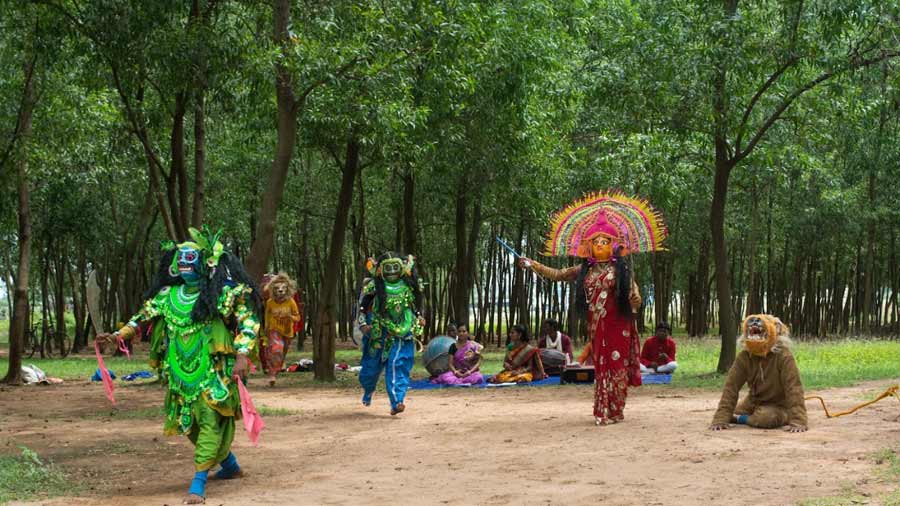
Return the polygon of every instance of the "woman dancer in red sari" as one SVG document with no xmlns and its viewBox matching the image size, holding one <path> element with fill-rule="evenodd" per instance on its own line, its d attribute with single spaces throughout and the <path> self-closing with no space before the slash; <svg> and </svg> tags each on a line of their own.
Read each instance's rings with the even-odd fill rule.
<svg viewBox="0 0 900 506">
<path fill-rule="evenodd" d="M 639 362 L 640 346 L 634 315 L 642 300 L 637 285 L 632 278 L 629 266 L 623 257 L 626 253 L 620 231 L 601 213 L 594 224 L 586 230 L 578 246 L 577 255 L 583 259 L 581 265 L 558 270 L 525 258 L 520 259 L 519 265 L 531 269 L 540 276 L 555 281 L 576 282 L 576 305 L 582 315 L 586 313 L 592 346 L 592 357 L 595 370 L 595 386 L 594 417 L 597 425 L 606 425 L 622 421 L 628 386 L 641 386 Z"/>
</svg>

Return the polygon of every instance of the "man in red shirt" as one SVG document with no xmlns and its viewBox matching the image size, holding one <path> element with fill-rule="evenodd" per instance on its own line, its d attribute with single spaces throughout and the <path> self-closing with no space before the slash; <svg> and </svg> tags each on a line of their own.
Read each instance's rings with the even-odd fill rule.
<svg viewBox="0 0 900 506">
<path fill-rule="evenodd" d="M 674 340 L 670 337 L 671 328 L 667 322 L 662 321 L 657 325 L 655 336 L 646 340 L 643 346 L 640 359 L 640 367 L 642 373 L 648 373 L 671 374 L 676 370 L 677 364 L 675 359 L 676 351 L 676 346 Z"/>
</svg>

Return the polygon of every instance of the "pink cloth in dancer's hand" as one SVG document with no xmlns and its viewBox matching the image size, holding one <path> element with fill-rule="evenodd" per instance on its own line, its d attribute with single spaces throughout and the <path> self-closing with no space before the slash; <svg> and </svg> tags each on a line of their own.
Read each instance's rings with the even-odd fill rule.
<svg viewBox="0 0 900 506">
<path fill-rule="evenodd" d="M 127 345 L 126 344 L 122 338 L 116 334 L 117 336 L 117 344 L 119 351 L 123 352 L 129 360 L 131 359 L 130 352 Z"/>
<path fill-rule="evenodd" d="M 238 386 L 244 425 L 250 440 L 255 446 L 258 446 L 259 438 L 261 431 L 265 428 L 265 424 L 262 418 L 258 413 L 253 403 L 249 393 L 240 378 L 234 378 Z"/>
<path fill-rule="evenodd" d="M 103 385 L 105 390 L 106 395 L 110 402 L 114 405 L 116 404 L 114 397 L 114 386 L 108 370 L 105 365 L 100 349 L 100 343 L 95 340 L 95 352 Z"/>
</svg>

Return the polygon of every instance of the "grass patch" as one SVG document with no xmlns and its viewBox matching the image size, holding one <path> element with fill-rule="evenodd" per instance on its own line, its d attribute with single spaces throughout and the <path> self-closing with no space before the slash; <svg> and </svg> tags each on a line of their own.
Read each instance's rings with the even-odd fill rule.
<svg viewBox="0 0 900 506">
<path fill-rule="evenodd" d="M 896 490 L 883 498 L 882 502 L 882 506 L 900 506 L 900 490 Z"/>
<path fill-rule="evenodd" d="M 897 378 L 896 364 L 900 362 L 900 347 L 892 341 L 848 339 L 848 340 L 822 342 L 796 342 L 791 349 L 797 361 L 805 389 L 811 390 L 852 385 L 861 381 Z M 719 342 L 712 340 L 679 340 L 677 358 L 680 368 L 673 378 L 672 385 L 680 387 L 720 388 L 724 381 L 724 376 L 714 373 L 718 360 Z"/>
<path fill-rule="evenodd" d="M 101 419 L 104 420 L 110 419 L 133 420 L 144 420 L 161 419 L 165 417 L 165 411 L 164 406 L 156 406 L 126 410 L 117 408 L 111 408 L 107 410 L 92 413 L 81 416 L 82 419 L 93 420 Z"/>
<path fill-rule="evenodd" d="M 830 497 L 806 499 L 798 504 L 802 506 L 850 506 L 860 504 L 879 504 L 883 506 L 900 506 L 900 490 L 895 490 L 885 495 L 879 495 L 870 497 L 862 495 L 858 489 L 852 484 L 844 484 L 839 495 Z M 875 472 L 879 479 L 886 483 L 897 484 L 900 479 L 900 457 L 894 449 L 886 448 L 871 455 L 870 458 L 877 467 Z"/>
<path fill-rule="evenodd" d="M 118 409 L 113 409 L 107 412 L 96 413 L 87 415 L 83 418 L 90 419 L 120 419 L 124 420 L 149 419 L 164 419 L 166 415 L 164 406 L 157 406 L 126 410 Z M 261 416 L 272 416 L 276 417 L 298 415 L 300 411 L 284 408 L 277 408 L 263 405 L 256 408 Z"/>
<path fill-rule="evenodd" d="M 868 499 L 864 496 L 852 494 L 838 496 L 821 498 L 807 499 L 800 502 L 798 506 L 854 506 L 862 504 L 869 504 Z"/>
<path fill-rule="evenodd" d="M 900 477 L 900 457 L 894 449 L 887 448 L 878 452 L 872 456 L 874 463 L 880 467 L 880 471 L 885 479 L 896 480 Z"/>
<path fill-rule="evenodd" d="M 51 463 L 42 461 L 35 452 L 22 446 L 22 453 L 18 456 L 0 456 L 0 505 L 13 501 L 21 501 L 39 498 L 46 498 L 64 495 L 71 495 L 77 491 L 78 487 L 69 482 L 65 474 Z"/>
<path fill-rule="evenodd" d="M 36 356 L 32 358 L 23 358 L 23 364 L 34 364 L 45 372 L 48 376 L 61 378 L 65 380 L 89 380 L 97 368 L 97 362 L 94 355 L 71 355 L 66 358 L 41 359 Z M 105 356 L 104 361 L 107 367 L 116 374 L 117 378 L 142 370 L 148 370 L 155 373 L 149 366 L 146 358 L 137 357 L 130 360 L 124 357 L 111 357 Z M 8 359 L 4 357 L 0 361 L 0 374 L 4 374 L 8 368 Z"/>
<path fill-rule="evenodd" d="M 851 506 L 861 504 L 867 504 L 867 498 L 857 493 L 855 486 L 853 484 L 845 482 L 842 485 L 840 494 L 835 496 L 816 498 L 811 498 L 800 501 L 798 506 Z"/>
<path fill-rule="evenodd" d="M 900 348 L 895 341 L 848 339 L 849 340 L 818 342 L 797 342 L 792 348 L 802 375 L 804 387 L 808 390 L 852 385 L 861 381 L 897 378 L 896 364 L 900 363 Z M 679 369 L 671 383 L 672 387 L 718 389 L 724 384 L 724 375 L 715 373 L 719 351 L 719 341 L 711 339 L 682 339 L 677 340 Z M 24 363 L 37 365 L 49 375 L 71 381 L 78 380 L 85 381 L 92 376 L 97 366 L 93 355 L 76 355 L 61 359 L 26 359 Z M 336 381 L 330 384 L 314 381 L 311 373 L 285 373 L 279 376 L 279 384 L 312 388 L 358 388 L 356 373 L 336 371 Z M 123 357 L 106 357 L 106 363 L 119 377 L 142 370 L 150 370 L 145 358 L 139 357 L 129 360 Z M 505 350 L 493 348 L 484 351 L 481 370 L 485 374 L 494 374 L 501 371 Z M 336 362 L 354 366 L 359 364 L 360 352 L 356 349 L 339 349 L 336 353 Z M 414 380 L 429 377 L 418 356 L 412 372 Z M 297 352 L 292 350 L 287 358 L 288 363 L 304 358 L 311 358 L 311 352 Z M 4 373 L 8 365 L 7 359 L 0 359 L 0 374 Z M 261 373 L 256 373 L 250 381 L 256 381 Z M 671 388 L 663 386 L 652 386 L 649 388 Z"/>
<path fill-rule="evenodd" d="M 272 416 L 276 417 L 298 415 L 300 411 L 286 408 L 282 408 L 270 407 L 262 405 L 257 408 L 258 413 L 262 416 Z"/>
</svg>

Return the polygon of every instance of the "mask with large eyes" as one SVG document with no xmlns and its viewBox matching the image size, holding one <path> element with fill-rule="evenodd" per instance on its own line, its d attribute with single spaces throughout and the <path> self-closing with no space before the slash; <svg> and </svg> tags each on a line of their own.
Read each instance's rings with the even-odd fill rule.
<svg viewBox="0 0 900 506">
<path fill-rule="evenodd" d="M 276 301 L 281 302 L 285 301 L 288 297 L 289 293 L 289 288 L 287 284 L 288 283 L 281 282 L 277 283 L 274 283 L 271 289 L 272 296 Z"/>
<path fill-rule="evenodd" d="M 382 261 L 381 265 L 380 265 L 383 277 L 385 280 L 393 282 L 397 281 L 401 277 L 403 270 L 403 265 L 402 260 L 393 258 Z"/>
<path fill-rule="evenodd" d="M 610 237 L 602 234 L 594 237 L 590 240 L 591 248 L 591 254 L 594 259 L 600 262 L 608 262 L 613 254 L 613 239 Z"/>
<path fill-rule="evenodd" d="M 173 275 L 177 274 L 184 280 L 186 284 L 196 284 L 199 280 L 200 276 L 201 258 L 200 252 L 196 249 L 190 246 L 181 246 L 176 254 L 174 266 L 174 271 Z"/>
<path fill-rule="evenodd" d="M 621 242 L 620 239 L 621 234 L 618 228 L 609 220 L 605 214 L 600 214 L 592 225 L 584 232 L 576 250 L 577 257 L 586 258 L 590 258 L 599 262 L 607 262 L 612 259 L 616 245 Z M 620 254 L 627 254 L 623 249 Z"/>
</svg>

